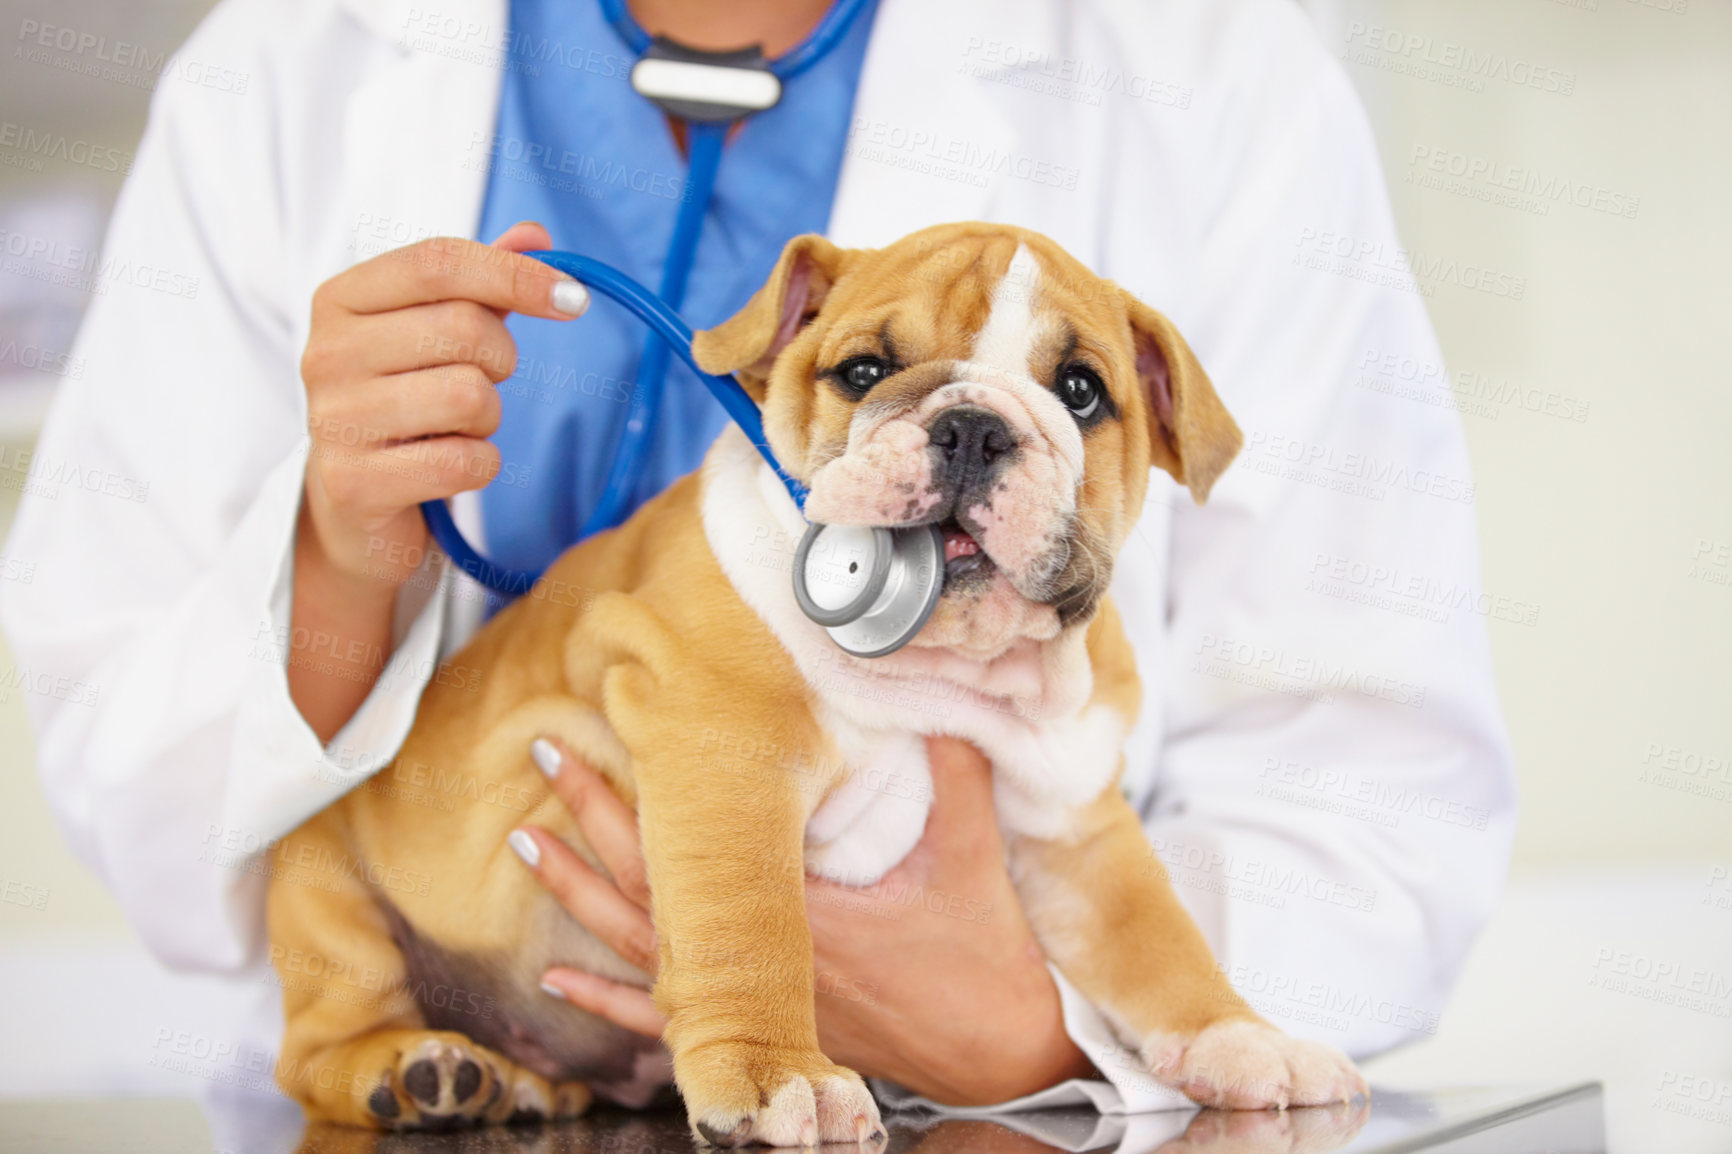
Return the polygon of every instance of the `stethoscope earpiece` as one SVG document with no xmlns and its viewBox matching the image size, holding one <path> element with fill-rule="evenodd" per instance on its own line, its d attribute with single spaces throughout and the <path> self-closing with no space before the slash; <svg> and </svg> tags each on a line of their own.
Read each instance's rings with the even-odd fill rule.
<svg viewBox="0 0 1732 1154">
<path fill-rule="evenodd" d="M 933 612 L 942 593 L 944 573 L 944 536 L 936 525 L 891 529 L 813 524 L 804 532 L 793 563 L 794 596 L 807 617 L 824 628 L 840 647 L 857 658 L 882 657 L 903 647 L 917 635 Z"/>
</svg>

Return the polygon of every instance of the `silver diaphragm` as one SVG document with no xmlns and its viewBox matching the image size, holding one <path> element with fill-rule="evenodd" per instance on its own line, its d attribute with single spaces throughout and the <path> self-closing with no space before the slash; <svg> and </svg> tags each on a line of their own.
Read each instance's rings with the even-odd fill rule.
<svg viewBox="0 0 1732 1154">
<path fill-rule="evenodd" d="M 793 581 L 796 599 L 807 616 L 825 629 L 841 648 L 855 656 L 865 658 L 884 656 L 901 648 L 916 636 L 932 613 L 942 592 L 945 560 L 943 531 L 935 525 L 893 529 L 812 524 L 803 536 L 794 558 Z"/>
</svg>

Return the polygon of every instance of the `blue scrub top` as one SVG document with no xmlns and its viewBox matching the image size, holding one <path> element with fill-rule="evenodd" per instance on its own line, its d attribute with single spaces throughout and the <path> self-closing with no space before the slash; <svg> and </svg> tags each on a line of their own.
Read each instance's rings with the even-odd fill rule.
<svg viewBox="0 0 1732 1154">
<path fill-rule="evenodd" d="M 663 112 L 630 89 L 627 75 L 636 58 L 592 0 L 512 0 L 510 41 L 479 238 L 488 242 L 522 219 L 545 223 L 554 246 L 603 260 L 653 288 L 658 284 L 686 182 L 687 165 Z M 540 569 L 571 545 L 599 498 L 624 424 L 647 329 L 616 303 L 596 292 L 586 316 L 567 323 L 511 315 L 506 322 L 520 353 L 515 376 L 500 385 L 504 415 L 496 435 L 505 469 L 481 494 L 488 553 L 511 568 Z M 826 232 L 875 3 L 861 13 L 837 47 L 807 71 L 785 83 L 781 103 L 748 119 L 726 144 L 681 312 L 695 328 L 710 327 L 735 313 L 767 279 L 786 241 L 805 232 Z M 627 509 L 633 509 L 697 466 L 728 418 L 687 367 L 673 360 L 646 456 L 646 469 Z"/>
</svg>

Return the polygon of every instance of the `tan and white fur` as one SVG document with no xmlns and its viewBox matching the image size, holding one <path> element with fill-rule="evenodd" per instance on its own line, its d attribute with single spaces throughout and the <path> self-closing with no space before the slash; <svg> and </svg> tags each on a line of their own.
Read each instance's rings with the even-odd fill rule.
<svg viewBox="0 0 1732 1154">
<path fill-rule="evenodd" d="M 1046 953 L 1160 1078 L 1205 1103 L 1257 1109 L 1344 1100 L 1365 1089 L 1351 1063 L 1328 1047 L 1290 1039 L 1260 1019 L 1225 982 L 1116 785 L 1140 694 L 1130 648 L 1107 592 L 1114 557 L 1141 511 L 1153 464 L 1203 498 L 1237 451 L 1241 436 L 1191 352 L 1166 318 L 1086 269 L 1045 237 L 1005 225 L 961 224 L 928 229 L 880 250 L 843 250 L 810 235 L 790 242 L 770 280 L 738 315 L 697 337 L 696 356 L 712 372 L 735 372 L 760 404 L 777 457 L 811 489 L 804 517 L 827 524 L 946 527 L 946 593 L 913 644 L 883 659 L 850 658 L 798 609 L 787 565 L 806 520 L 742 435 L 730 428 L 697 471 L 642 508 L 625 526 L 576 546 L 452 660 L 479 677 L 434 679 L 397 762 L 510 789 L 524 804 L 428 808 L 399 790 L 358 789 L 300 828 L 278 852 L 288 861 L 335 863 L 313 878 L 274 870 L 269 923 L 289 1015 L 280 1080 L 314 1117 L 396 1129 L 575 1113 L 595 1094 L 641 1103 L 659 1075 L 655 1047 L 536 990 L 541 971 L 565 963 L 647 986 L 648 957 L 619 958 L 570 918 L 506 850 L 505 835 L 527 821 L 547 827 L 596 861 L 527 755 L 534 737 L 554 736 L 600 771 L 639 816 L 657 937 L 655 999 L 671 1020 L 664 1039 L 695 1132 L 711 1144 L 853 1142 L 880 1132 L 879 1114 L 861 1079 L 819 1052 L 802 879 L 808 870 L 860 885 L 878 879 L 920 839 L 926 815 L 924 735 L 945 733 L 970 740 L 992 760 L 997 813 L 1019 897 Z M 379 974 L 371 1000 L 304 979 L 292 960 L 314 957 Z M 429 990 L 485 990 L 491 1013 L 457 1012 Z M 380 876 L 425 879 L 416 887 L 381 885 Z"/>
</svg>

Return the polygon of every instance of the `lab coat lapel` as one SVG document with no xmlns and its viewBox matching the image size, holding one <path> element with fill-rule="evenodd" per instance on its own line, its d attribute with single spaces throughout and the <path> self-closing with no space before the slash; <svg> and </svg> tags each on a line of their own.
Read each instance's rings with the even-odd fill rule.
<svg viewBox="0 0 1732 1154">
<path fill-rule="evenodd" d="M 397 58 L 380 68 L 352 102 L 344 122 L 344 161 L 347 178 L 339 225 L 349 233 L 350 262 L 432 235 L 475 236 L 488 182 L 489 141 L 493 135 L 509 24 L 506 0 L 445 0 L 437 27 L 419 22 L 411 5 L 400 0 L 343 0 L 369 32 L 385 41 Z"/>
<path fill-rule="evenodd" d="M 850 132 L 829 227 L 829 237 L 844 246 L 879 246 L 934 223 L 988 218 L 999 179 L 992 170 L 992 158 L 1003 156 L 1015 143 L 1015 132 L 998 107 L 965 72 L 968 38 L 991 26 L 999 36 L 1006 14 L 997 8 L 990 13 L 971 3 L 930 3 L 925 0 L 881 0 L 862 70 Z"/>
</svg>

